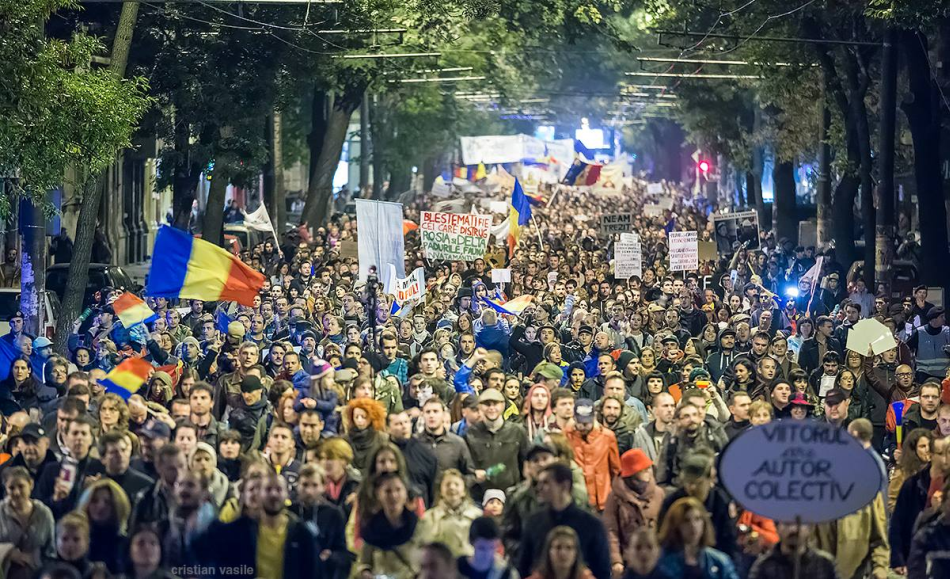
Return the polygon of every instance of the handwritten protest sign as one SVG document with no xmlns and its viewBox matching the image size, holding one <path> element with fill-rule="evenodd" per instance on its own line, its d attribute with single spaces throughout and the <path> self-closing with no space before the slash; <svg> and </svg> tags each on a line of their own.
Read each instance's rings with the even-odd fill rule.
<svg viewBox="0 0 950 579">
<path fill-rule="evenodd" d="M 491 272 L 492 283 L 511 283 L 511 269 L 501 269 L 493 268 Z"/>
<path fill-rule="evenodd" d="M 398 278 L 395 267 L 390 263 L 388 281 L 385 285 L 385 292 L 391 294 L 395 297 L 395 302 L 401 306 L 409 301 L 418 300 L 424 297 L 426 288 L 424 277 L 424 268 L 420 267 L 416 269 L 406 278 Z"/>
<path fill-rule="evenodd" d="M 620 233 L 620 242 L 635 242 L 639 243 L 639 236 L 635 233 Z"/>
<path fill-rule="evenodd" d="M 617 279 L 627 279 L 634 275 L 638 276 L 642 276 L 642 254 L 639 238 L 631 239 L 621 239 L 621 241 L 615 244 L 615 270 L 614 277 Z"/>
<path fill-rule="evenodd" d="M 633 218 L 631 213 L 622 213 L 620 214 L 605 214 L 601 216 L 601 231 L 605 234 L 609 234 L 632 231 L 633 226 Z"/>
<path fill-rule="evenodd" d="M 650 183 L 647 187 L 647 193 L 653 195 L 663 194 L 663 187 L 661 183 Z"/>
<path fill-rule="evenodd" d="M 845 430 L 829 423 L 810 420 L 780 420 L 746 430 L 730 443 L 722 453 L 718 470 L 720 478 L 726 489 L 742 507 L 761 516 L 781 522 L 819 523 L 839 519 L 869 504 L 882 489 L 884 473 L 869 451 L 865 449 Z"/>
<path fill-rule="evenodd" d="M 698 239 L 697 232 L 693 231 L 687 232 L 669 232 L 669 247 L 670 271 L 686 271 L 698 269 Z"/>
<path fill-rule="evenodd" d="M 471 261 L 484 255 L 492 221 L 491 215 L 443 213 L 423 211 L 421 215 L 420 228 L 421 239 L 425 254 L 428 259 Z"/>
</svg>

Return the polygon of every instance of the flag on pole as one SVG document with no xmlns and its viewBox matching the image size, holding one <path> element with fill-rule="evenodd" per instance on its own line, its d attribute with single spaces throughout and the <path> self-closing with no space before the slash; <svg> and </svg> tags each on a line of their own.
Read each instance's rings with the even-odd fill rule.
<svg viewBox="0 0 950 579">
<path fill-rule="evenodd" d="M 128 358 L 117 366 L 98 382 L 109 392 L 115 393 L 126 400 L 140 389 L 154 369 L 150 363 L 141 358 Z"/>
<path fill-rule="evenodd" d="M 129 292 L 125 292 L 112 303 L 115 313 L 119 318 L 125 328 L 131 328 L 137 324 L 153 321 L 158 317 L 141 298 Z"/>
<path fill-rule="evenodd" d="M 509 230 L 508 235 L 509 257 L 513 256 L 515 248 L 521 235 L 521 227 L 528 224 L 532 215 L 531 204 L 522 187 L 519 180 L 515 178 L 515 182 L 509 214 Z"/>
<path fill-rule="evenodd" d="M 275 229 L 266 207 L 266 203 L 261 203 L 257 210 L 251 213 L 244 213 L 244 225 L 251 229 L 264 232 L 271 232 L 274 238 L 279 252 L 279 240 Z"/>
<path fill-rule="evenodd" d="M 503 303 L 499 300 L 494 300 L 486 298 L 484 300 L 491 308 L 500 313 L 511 315 L 520 315 L 524 309 L 533 303 L 534 295 L 527 294 Z"/>
<path fill-rule="evenodd" d="M 245 306 L 253 306 L 253 297 L 259 294 L 264 282 L 264 276 L 251 268 L 227 251 L 209 242 L 195 238 L 186 232 L 164 225 L 159 231 L 154 245 L 146 292 L 147 296 L 211 301 L 234 301 Z"/>
</svg>

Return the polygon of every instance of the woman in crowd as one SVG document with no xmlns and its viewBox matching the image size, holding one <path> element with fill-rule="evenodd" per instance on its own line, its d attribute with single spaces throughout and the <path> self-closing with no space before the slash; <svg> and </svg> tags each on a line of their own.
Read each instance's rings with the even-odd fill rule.
<svg viewBox="0 0 950 579">
<path fill-rule="evenodd" d="M 593 575 L 584 563 L 580 548 L 580 543 L 576 531 L 569 526 L 557 526 L 550 531 L 545 542 L 541 559 L 529 579 L 593 579 Z"/>
<path fill-rule="evenodd" d="M 506 376 L 502 391 L 504 397 L 506 401 L 506 407 L 502 417 L 507 421 L 518 423 L 523 421 L 522 410 L 524 403 L 524 398 L 522 395 L 522 384 L 519 378 L 512 375 Z"/>
<path fill-rule="evenodd" d="M 421 544 L 419 529 L 419 518 L 409 504 L 408 483 L 396 472 L 386 472 L 374 478 L 372 488 L 375 501 L 380 507 L 374 514 L 360 524 L 360 531 L 364 544 L 359 554 L 356 567 L 361 579 L 372 579 L 381 575 L 397 579 L 414 579 L 419 569 L 418 548 Z"/>
<path fill-rule="evenodd" d="M 361 472 L 365 472 L 370 463 L 370 459 L 375 453 L 388 439 L 385 433 L 385 412 L 383 408 L 377 401 L 367 398 L 357 398 L 348 403 L 345 410 L 346 440 L 353 449 L 353 456 L 352 465 Z"/>
<path fill-rule="evenodd" d="M 659 531 L 659 538 L 663 553 L 657 567 L 663 575 L 672 578 L 733 579 L 739 579 L 732 562 L 728 556 L 712 547 L 715 543 L 715 536 L 710 518 L 703 504 L 693 497 L 685 497 L 674 502 L 666 514 Z"/>
<path fill-rule="evenodd" d="M 535 384 L 529 389 L 523 405 L 522 415 L 523 417 L 523 423 L 526 428 L 529 441 L 541 441 L 547 430 L 549 420 L 552 414 L 550 403 L 550 393 L 547 387 L 542 384 Z"/>
<path fill-rule="evenodd" d="M 896 465 L 892 472 L 888 487 L 888 512 L 893 512 L 896 504 L 898 495 L 904 481 L 918 473 L 925 468 L 929 468 L 931 457 L 931 445 L 933 437 L 932 432 L 922 428 L 917 428 L 905 435 L 901 448 L 895 451 Z"/>
<path fill-rule="evenodd" d="M 28 470 L 20 465 L 4 469 L 2 479 L 6 497 L 0 504 L 0 550 L 5 546 L 10 549 L 5 558 L 6 579 L 29 579 L 43 562 L 55 555 L 53 514 L 48 507 L 38 500 L 30 498 L 34 487 L 34 482 Z"/>
<path fill-rule="evenodd" d="M 100 479 L 85 489 L 76 508 L 87 515 L 90 525 L 89 561 L 104 563 L 111 573 L 117 573 L 122 570 L 123 558 L 128 542 L 126 528 L 131 510 L 129 499 L 119 485 L 110 479 Z"/>
<path fill-rule="evenodd" d="M 163 548 L 161 534 L 155 526 L 140 526 L 134 530 L 130 536 L 128 555 L 126 566 L 127 571 L 122 577 L 126 579 L 177 579 L 174 575 L 162 566 L 163 558 Z"/>
</svg>

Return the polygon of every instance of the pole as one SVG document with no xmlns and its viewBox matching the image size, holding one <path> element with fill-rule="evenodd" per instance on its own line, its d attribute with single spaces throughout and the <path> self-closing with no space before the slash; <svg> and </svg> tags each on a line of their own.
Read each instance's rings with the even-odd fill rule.
<svg viewBox="0 0 950 579">
<path fill-rule="evenodd" d="M 796 526 L 796 534 L 798 538 L 799 544 L 796 545 L 793 562 L 793 579 L 800 579 L 801 575 L 801 558 L 803 544 L 801 544 L 802 540 L 802 521 L 800 516 L 796 516 L 795 524 Z"/>
<path fill-rule="evenodd" d="M 539 243 L 542 251 L 544 251 L 544 248 L 543 239 L 540 232 L 535 219 L 532 219 L 532 223 L 535 229 L 539 239 Z"/>
<path fill-rule="evenodd" d="M 882 283 L 890 294 L 891 269 L 894 255 L 892 242 L 895 222 L 894 188 L 897 59 L 896 30 L 891 27 L 885 31 L 882 69 L 879 162 L 879 177 L 877 205 L 875 275 L 878 284 Z M 877 294 L 876 287 L 867 289 L 873 294 Z"/>
<path fill-rule="evenodd" d="M 819 124 L 818 173 L 816 206 L 817 204 L 817 241 L 819 246 L 829 243 L 833 239 L 831 179 L 830 172 L 831 156 L 829 138 L 829 131 L 831 123 L 831 114 L 826 99 L 826 90 L 827 82 L 823 73 L 821 85 Z"/>
</svg>

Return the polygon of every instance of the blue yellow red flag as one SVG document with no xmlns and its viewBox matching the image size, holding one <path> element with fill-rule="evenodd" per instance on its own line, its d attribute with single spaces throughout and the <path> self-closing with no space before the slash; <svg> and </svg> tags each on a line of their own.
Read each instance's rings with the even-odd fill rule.
<svg viewBox="0 0 950 579">
<path fill-rule="evenodd" d="M 109 392 L 114 392 L 124 399 L 127 399 L 141 388 L 154 368 L 150 363 L 141 358 L 128 358 L 118 365 L 98 382 Z"/>
<path fill-rule="evenodd" d="M 125 292 L 116 299 L 112 305 L 115 313 L 121 321 L 124 327 L 130 328 L 139 323 L 154 321 L 158 317 L 141 298 L 129 292 Z"/>
<path fill-rule="evenodd" d="M 146 292 L 147 296 L 186 299 L 197 299 L 205 301 L 233 301 L 246 306 L 253 306 L 253 298 L 258 294 L 264 283 L 264 276 L 251 268 L 227 251 L 209 242 L 193 237 L 185 231 L 163 226 L 158 233 L 154 247 Z"/>
</svg>

